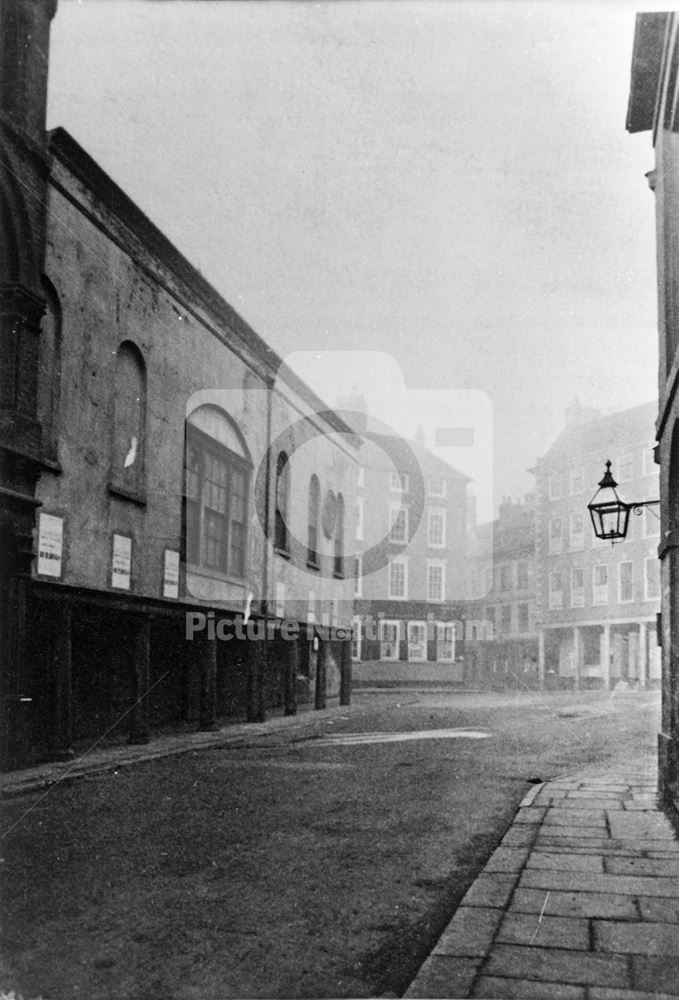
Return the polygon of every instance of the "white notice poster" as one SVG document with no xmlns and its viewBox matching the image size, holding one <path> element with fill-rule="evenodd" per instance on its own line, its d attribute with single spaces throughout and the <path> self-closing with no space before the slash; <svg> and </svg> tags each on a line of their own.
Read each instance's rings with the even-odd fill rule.
<svg viewBox="0 0 679 1000">
<path fill-rule="evenodd" d="M 38 556 L 37 571 L 39 575 L 57 578 L 61 578 L 62 568 L 63 536 L 63 518 L 40 512 L 39 517 L 38 546 Z"/>
<path fill-rule="evenodd" d="M 131 566 L 131 538 L 117 534 L 113 534 L 112 570 L 111 585 L 116 588 L 130 590 Z"/>
<path fill-rule="evenodd" d="M 179 595 L 179 552 L 167 549 L 164 554 L 163 587 L 163 597 L 173 599 L 177 599 Z"/>
</svg>

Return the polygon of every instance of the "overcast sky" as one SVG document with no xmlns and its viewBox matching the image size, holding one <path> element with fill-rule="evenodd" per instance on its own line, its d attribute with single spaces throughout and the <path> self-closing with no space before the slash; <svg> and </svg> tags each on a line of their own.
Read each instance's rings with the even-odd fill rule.
<svg viewBox="0 0 679 1000">
<path fill-rule="evenodd" d="M 267 341 L 282 355 L 302 351 L 296 366 L 331 405 L 355 383 L 374 410 L 406 434 L 422 423 L 429 445 L 443 417 L 421 405 L 422 395 L 399 389 L 399 367 L 408 390 L 429 390 L 450 400 L 449 424 L 462 425 L 467 400 L 470 422 L 491 412 L 495 497 L 531 490 L 529 468 L 563 427 L 563 410 L 575 396 L 607 413 L 655 398 L 657 365 L 653 198 L 643 174 L 654 166 L 650 134 L 630 137 L 624 129 L 635 12 L 645 4 L 617 2 L 370 2 L 279 3 L 134 0 L 60 0 L 52 31 L 48 125 L 65 127 Z M 482 512 L 490 512 L 490 480 L 479 475 Z M 468 472 L 480 458 L 470 454 L 453 456 Z"/>
</svg>

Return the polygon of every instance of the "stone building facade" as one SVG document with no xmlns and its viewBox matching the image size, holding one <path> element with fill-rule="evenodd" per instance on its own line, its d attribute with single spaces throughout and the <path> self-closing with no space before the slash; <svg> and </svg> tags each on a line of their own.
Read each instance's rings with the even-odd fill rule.
<svg viewBox="0 0 679 1000">
<path fill-rule="evenodd" d="M 631 515 L 627 541 L 618 545 L 596 539 L 587 508 L 610 458 L 621 498 L 625 501 L 658 499 L 658 473 L 653 454 L 655 404 L 650 403 L 603 417 L 575 403 L 566 413 L 566 427 L 536 466 L 536 552 L 540 672 L 547 685 L 609 688 L 620 682 L 641 687 L 660 684 L 660 659 L 656 633 L 660 588 L 657 555 L 660 527 L 656 506 L 644 508 L 639 517 Z"/>
<path fill-rule="evenodd" d="M 190 725 L 212 728 L 220 718 L 262 719 L 267 711 L 294 712 L 299 705 L 322 707 L 329 697 L 349 698 L 350 636 L 354 582 L 345 560 L 347 540 L 353 536 L 358 438 L 336 413 L 327 409 L 63 129 L 44 135 L 44 102 L 50 4 L 29 2 L 2 6 L 3 41 L 11 50 L 17 77 L 3 81 L 3 125 L 27 151 L 3 186 L 3 216 L 16 236 L 3 260 L 3 337 L 15 361 L 4 369 L 4 409 L 3 548 L 12 554 L 2 573 L 3 653 L 4 767 L 71 753 L 74 743 L 118 735 L 144 742 L 155 728 Z M 47 211 L 28 225 L 38 192 Z M 17 127 L 11 96 L 28 111 Z M 32 192 L 21 206 L 16 177 Z M 21 132 L 34 121 L 33 137 Z"/>
<path fill-rule="evenodd" d="M 496 521 L 479 525 L 471 531 L 469 561 L 470 602 L 465 627 L 466 638 L 465 669 L 467 680 L 487 686 L 525 688 L 535 688 L 538 678 L 538 656 L 535 553 L 535 497 L 529 494 L 522 500 L 514 502 L 509 498 L 502 499 Z"/>
<path fill-rule="evenodd" d="M 637 15 L 631 72 L 631 82 L 626 124 L 629 132 L 651 131 L 656 164 L 646 177 L 655 196 L 658 298 L 659 366 L 659 402 L 656 413 L 657 454 L 660 466 L 660 508 L 661 518 L 658 554 L 661 566 L 662 718 L 659 740 L 659 771 L 660 791 L 667 800 L 679 801 L 679 398 L 676 391 L 679 380 L 679 187 L 676 165 L 679 160 L 679 16 L 674 12 L 662 13 L 642 13 Z"/>
<path fill-rule="evenodd" d="M 405 440 L 369 425 L 361 445 L 357 513 L 355 572 L 356 580 L 353 658 L 360 661 L 382 661 L 390 678 L 402 676 L 395 664 L 407 661 L 403 679 L 415 680 L 426 672 L 423 665 L 435 662 L 444 665 L 447 679 L 461 680 L 459 623 L 465 608 L 466 489 L 469 479 L 423 446 L 422 440 Z"/>
</svg>

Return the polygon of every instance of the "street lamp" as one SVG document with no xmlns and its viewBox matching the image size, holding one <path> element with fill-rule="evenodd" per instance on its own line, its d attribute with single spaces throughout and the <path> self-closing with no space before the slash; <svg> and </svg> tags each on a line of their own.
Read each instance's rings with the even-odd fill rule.
<svg viewBox="0 0 679 1000">
<path fill-rule="evenodd" d="M 611 473 L 611 462 L 609 459 L 606 463 L 606 470 L 599 484 L 599 488 L 588 505 L 594 531 L 596 537 L 605 540 L 609 540 L 614 544 L 616 540 L 623 540 L 627 534 L 630 510 L 640 516 L 644 507 L 660 504 L 660 500 L 651 500 L 627 503 L 620 498 L 617 492 L 617 483 Z"/>
</svg>

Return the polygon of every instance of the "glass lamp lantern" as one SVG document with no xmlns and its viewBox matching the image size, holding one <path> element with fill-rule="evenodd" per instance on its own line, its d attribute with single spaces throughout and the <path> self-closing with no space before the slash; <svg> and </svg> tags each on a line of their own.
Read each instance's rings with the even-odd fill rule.
<svg viewBox="0 0 679 1000">
<path fill-rule="evenodd" d="M 599 488 L 588 506 L 595 536 L 603 540 L 615 541 L 624 539 L 627 534 L 631 505 L 621 500 L 617 492 L 617 483 L 611 473 L 611 462 L 609 459 L 606 463 L 606 471 L 599 484 Z"/>
</svg>

